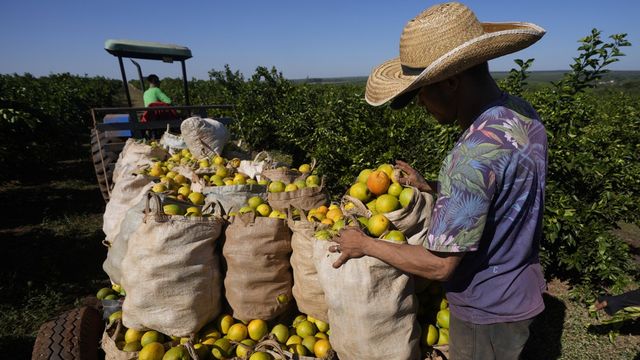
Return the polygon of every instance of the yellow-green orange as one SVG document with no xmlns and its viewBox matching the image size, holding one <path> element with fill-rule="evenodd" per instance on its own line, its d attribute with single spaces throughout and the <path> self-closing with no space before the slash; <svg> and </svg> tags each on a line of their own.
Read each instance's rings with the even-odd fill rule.
<svg viewBox="0 0 640 360">
<path fill-rule="evenodd" d="M 392 183 L 389 187 L 388 191 L 386 192 L 390 195 L 394 195 L 392 196 L 398 197 L 401 193 L 403 189 L 403 186 L 400 184 L 396 182 L 392 182 Z"/>
<path fill-rule="evenodd" d="M 285 325 L 281 324 L 277 324 L 272 328 L 271 333 L 275 335 L 275 336 L 278 341 L 279 342 L 283 344 L 286 343 L 286 342 L 289 337 L 289 330 Z"/>
<path fill-rule="evenodd" d="M 247 338 L 248 334 L 247 326 L 241 323 L 236 323 L 231 326 L 227 334 L 227 338 L 230 340 L 234 341 L 238 341 L 238 342 Z"/>
<path fill-rule="evenodd" d="M 277 193 L 282 192 L 285 190 L 285 185 L 283 182 L 279 181 L 272 181 L 268 186 L 268 191 L 273 193 Z"/>
<path fill-rule="evenodd" d="M 321 320 L 317 319 L 315 322 L 315 324 L 319 332 L 324 333 L 330 329 L 329 324 Z"/>
<path fill-rule="evenodd" d="M 285 192 L 289 192 L 298 190 L 298 188 L 296 184 L 292 183 L 286 185 L 284 190 Z"/>
<path fill-rule="evenodd" d="M 363 202 L 365 202 L 369 199 L 370 195 L 369 191 L 366 184 L 358 182 L 352 185 L 349 190 L 349 195 Z"/>
<path fill-rule="evenodd" d="M 185 210 L 180 207 L 179 205 L 175 204 L 165 204 L 167 205 L 163 205 L 163 210 L 165 214 L 172 215 L 181 215 L 185 214 Z"/>
<path fill-rule="evenodd" d="M 402 190 L 399 196 L 399 201 L 402 207 L 404 208 L 408 206 L 413 196 L 413 189 L 408 187 Z"/>
<path fill-rule="evenodd" d="M 245 358 L 247 354 L 253 347 L 257 343 L 253 340 L 251 339 L 245 339 L 240 342 L 240 343 L 247 346 L 238 345 L 236 348 L 236 355 L 241 358 Z"/>
<path fill-rule="evenodd" d="M 302 343 L 302 339 L 300 336 L 296 335 L 291 335 L 287 340 L 285 344 L 285 345 L 289 346 Z"/>
<path fill-rule="evenodd" d="M 205 196 L 201 193 L 197 192 L 193 192 L 188 195 L 188 198 L 193 204 L 198 205 L 203 205 L 205 200 Z"/>
<path fill-rule="evenodd" d="M 307 320 L 304 320 L 299 323 L 296 328 L 296 334 L 299 336 L 303 338 L 307 336 L 314 336 L 317 331 L 315 324 Z"/>
<path fill-rule="evenodd" d="M 377 214 L 370 217 L 367 224 L 367 228 L 370 234 L 375 237 L 378 237 L 384 233 L 390 226 L 390 222 L 383 214 Z"/>
<path fill-rule="evenodd" d="M 122 311 L 120 310 L 111 314 L 108 318 L 109 324 L 111 324 L 117 320 L 122 318 Z"/>
<path fill-rule="evenodd" d="M 357 181 L 361 183 L 366 184 L 367 180 L 369 176 L 373 171 L 372 169 L 365 169 L 361 171 L 358 176 Z"/>
<path fill-rule="evenodd" d="M 400 231 L 396 230 L 392 230 L 387 233 L 384 237 L 384 239 L 398 243 L 406 243 L 406 238 L 404 234 Z"/>
<path fill-rule="evenodd" d="M 289 350 L 291 353 L 299 355 L 304 356 L 307 354 L 307 349 L 301 344 L 295 344 L 290 346 L 289 345 Z"/>
<path fill-rule="evenodd" d="M 150 343 L 155 342 L 163 343 L 164 341 L 164 335 L 155 330 L 151 330 L 144 333 L 141 339 L 141 343 L 143 347 Z"/>
<path fill-rule="evenodd" d="M 302 343 L 301 344 L 311 353 L 313 353 L 313 348 L 317 340 L 318 339 L 314 336 L 307 336 L 302 339 Z"/>
<path fill-rule="evenodd" d="M 257 341 L 268 333 L 268 327 L 267 323 L 263 320 L 259 319 L 251 320 L 247 326 L 249 337 L 254 340 Z"/>
<path fill-rule="evenodd" d="M 307 163 L 300 165 L 301 166 L 297 169 L 302 173 L 309 173 L 311 171 L 311 167 L 310 164 L 305 164 Z"/>
<path fill-rule="evenodd" d="M 314 350 L 313 352 L 315 356 L 319 358 L 323 358 L 327 356 L 328 352 L 332 349 L 330 342 L 326 339 L 320 339 L 318 340 L 317 340 L 314 346 Z"/>
<path fill-rule="evenodd" d="M 100 300 L 104 299 L 105 297 L 109 295 L 114 294 L 114 290 L 111 288 L 106 288 L 106 287 L 101 289 L 97 292 L 96 297 Z"/>
<path fill-rule="evenodd" d="M 422 340 L 422 343 L 428 346 L 432 346 L 437 343 L 439 335 L 438 329 L 433 325 L 429 324 L 427 328 L 425 329 Z"/>
<path fill-rule="evenodd" d="M 164 346 L 160 343 L 156 342 L 152 342 L 144 346 L 140 351 L 138 355 L 139 360 L 162 360 L 165 353 Z"/>
<path fill-rule="evenodd" d="M 444 328 L 441 328 L 439 331 L 439 335 L 437 345 L 448 345 L 449 343 L 449 330 Z"/>
<path fill-rule="evenodd" d="M 257 206 L 256 211 L 259 215 L 267 217 L 265 216 L 268 216 L 270 214 L 272 209 L 271 208 L 268 204 L 261 204 Z"/>
<path fill-rule="evenodd" d="M 319 186 L 321 183 L 319 176 L 315 175 L 309 175 L 305 180 L 306 186 L 310 187 Z"/>
<path fill-rule="evenodd" d="M 129 328 L 125 333 L 124 339 L 126 343 L 134 342 L 137 341 L 141 341 L 141 339 L 144 333 L 143 331 L 136 330 L 132 328 Z"/>
<path fill-rule="evenodd" d="M 126 352 L 135 352 L 140 350 L 141 348 L 142 350 L 142 345 L 137 341 L 133 341 L 135 342 L 131 342 L 125 343 L 125 344 L 122 350 Z"/>
<path fill-rule="evenodd" d="M 376 200 L 376 210 L 380 213 L 386 213 L 394 211 L 400 208 L 400 204 L 398 198 L 392 195 L 384 194 L 379 196 Z"/>
<path fill-rule="evenodd" d="M 259 351 L 252 354 L 249 358 L 249 360 L 273 360 L 273 357 L 268 353 Z"/>
<path fill-rule="evenodd" d="M 450 316 L 450 312 L 448 308 L 446 308 L 439 311 L 438 310 L 437 317 L 437 325 L 441 328 L 448 329 L 449 327 Z"/>
<path fill-rule="evenodd" d="M 216 340 L 216 341 L 212 347 L 211 354 L 217 359 L 221 359 L 225 358 L 229 356 L 229 351 L 232 345 L 231 344 L 229 340 L 225 338 L 223 338 Z"/>
<path fill-rule="evenodd" d="M 247 200 L 247 204 L 250 208 L 255 209 L 260 205 L 264 203 L 264 200 L 259 196 L 253 196 Z"/>
<path fill-rule="evenodd" d="M 162 359 L 163 360 L 190 360 L 190 357 L 188 352 L 186 348 L 182 346 L 177 346 L 170 348 L 164 355 Z"/>
</svg>

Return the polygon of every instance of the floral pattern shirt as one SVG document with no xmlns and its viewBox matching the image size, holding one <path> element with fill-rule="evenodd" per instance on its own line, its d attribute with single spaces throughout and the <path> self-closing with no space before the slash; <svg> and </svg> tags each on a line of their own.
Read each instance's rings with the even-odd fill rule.
<svg viewBox="0 0 640 360">
<path fill-rule="evenodd" d="M 462 252 L 466 253 L 451 279 L 445 286 L 453 314 L 464 320 L 476 323 L 490 323 L 528 319 L 544 308 L 541 292 L 546 288 L 538 258 L 538 248 L 541 235 L 545 180 L 547 168 L 547 144 L 546 131 L 532 107 L 522 99 L 505 94 L 499 101 L 486 109 L 462 135 L 444 161 L 439 174 L 438 194 L 425 246 L 430 250 L 438 252 Z"/>
</svg>

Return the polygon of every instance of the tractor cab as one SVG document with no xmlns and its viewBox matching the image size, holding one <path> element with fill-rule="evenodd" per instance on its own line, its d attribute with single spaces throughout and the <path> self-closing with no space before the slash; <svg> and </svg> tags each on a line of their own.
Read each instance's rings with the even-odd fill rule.
<svg viewBox="0 0 640 360">
<path fill-rule="evenodd" d="M 188 47 L 171 44 L 130 40 L 106 40 L 104 48 L 110 54 L 117 57 L 122 79 L 123 89 L 126 96 L 128 107 L 112 108 L 95 108 L 91 109 L 93 124 L 91 135 L 91 144 L 94 167 L 103 198 L 108 202 L 113 185 L 112 177 L 116 161 L 128 138 L 158 138 L 161 133 L 168 129 L 179 129 L 182 121 L 188 117 L 195 116 L 214 118 L 226 125 L 233 120 L 227 115 L 233 114 L 235 109 L 233 105 L 225 104 L 207 104 L 191 105 L 189 95 L 186 67 L 186 61 L 192 57 L 191 51 Z M 131 94 L 132 87 L 128 82 L 125 69 L 125 59 L 129 59 L 136 68 L 139 79 L 140 91 L 145 92 L 145 84 L 141 66 L 135 59 L 162 61 L 171 64 L 179 61 L 181 67 L 184 99 L 184 105 L 175 105 L 155 107 L 134 106 Z"/>
</svg>

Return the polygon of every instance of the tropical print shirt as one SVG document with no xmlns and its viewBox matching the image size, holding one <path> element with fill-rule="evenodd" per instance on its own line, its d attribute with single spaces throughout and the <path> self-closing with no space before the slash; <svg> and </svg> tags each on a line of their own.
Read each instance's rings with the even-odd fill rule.
<svg viewBox="0 0 640 360">
<path fill-rule="evenodd" d="M 465 321 L 482 324 L 529 319 L 544 309 L 541 293 L 546 287 L 538 257 L 538 249 L 541 236 L 547 157 L 547 141 L 545 129 L 532 107 L 522 99 L 504 94 L 498 102 L 488 107 L 461 136 L 444 161 L 439 174 L 438 194 L 425 246 L 430 250 L 440 252 L 461 252 L 465 253 L 452 278 L 445 286 L 453 315 Z"/>
</svg>

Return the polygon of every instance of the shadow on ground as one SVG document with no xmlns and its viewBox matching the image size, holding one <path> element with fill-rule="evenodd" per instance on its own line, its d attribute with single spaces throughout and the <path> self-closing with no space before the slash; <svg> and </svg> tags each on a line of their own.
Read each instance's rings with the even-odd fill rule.
<svg viewBox="0 0 640 360">
<path fill-rule="evenodd" d="M 543 297 L 545 305 L 545 310 L 536 319 L 532 324 L 530 330 L 531 330 L 530 337 L 523 351 L 522 358 L 526 360 L 541 359 L 551 360 L 560 358 L 562 354 L 562 348 L 561 341 L 566 313 L 566 306 L 563 301 L 551 295 L 544 293 Z"/>
</svg>

